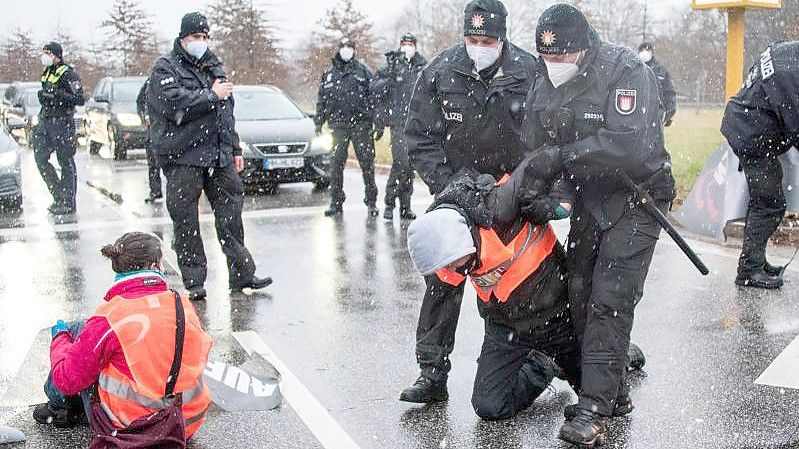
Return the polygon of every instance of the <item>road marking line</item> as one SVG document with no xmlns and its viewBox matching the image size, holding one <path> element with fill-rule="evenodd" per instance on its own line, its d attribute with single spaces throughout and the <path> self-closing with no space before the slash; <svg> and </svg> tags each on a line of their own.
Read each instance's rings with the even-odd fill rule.
<svg viewBox="0 0 799 449">
<path fill-rule="evenodd" d="M 280 374 L 281 378 L 280 384 L 281 392 L 288 402 L 321 444 L 326 448 L 347 449 L 360 449 L 357 444 L 333 418 L 328 411 L 311 393 L 267 345 L 265 341 L 255 331 L 247 331 L 243 332 L 232 332 L 233 336 L 248 353 L 257 353 L 274 366 Z"/>
<path fill-rule="evenodd" d="M 799 335 L 771 362 L 771 363 L 754 382 L 755 384 L 772 386 L 784 388 L 799 389 L 799 375 L 796 374 L 799 372 Z"/>
</svg>

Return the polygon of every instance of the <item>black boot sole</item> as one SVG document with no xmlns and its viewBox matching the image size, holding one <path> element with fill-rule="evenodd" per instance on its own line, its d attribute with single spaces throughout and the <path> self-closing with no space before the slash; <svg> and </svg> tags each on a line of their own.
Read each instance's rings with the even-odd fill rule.
<svg viewBox="0 0 799 449">
<path fill-rule="evenodd" d="M 781 282 L 777 284 L 765 284 L 757 282 L 754 282 L 749 279 L 742 279 L 736 278 L 735 285 L 743 287 L 757 288 L 764 289 L 772 290 L 781 288 L 784 284 Z"/>
<path fill-rule="evenodd" d="M 448 401 L 448 392 L 444 392 L 440 394 L 436 394 L 423 397 L 414 396 L 407 393 L 403 391 L 400 395 L 399 400 L 404 402 L 426 404 Z"/>
<path fill-rule="evenodd" d="M 605 433 L 596 434 L 593 439 L 586 441 L 579 439 L 579 436 L 575 436 L 568 434 L 561 429 L 558 436 L 561 440 L 574 445 L 579 448 L 584 449 L 590 449 L 598 446 L 602 446 L 605 441 Z"/>
</svg>

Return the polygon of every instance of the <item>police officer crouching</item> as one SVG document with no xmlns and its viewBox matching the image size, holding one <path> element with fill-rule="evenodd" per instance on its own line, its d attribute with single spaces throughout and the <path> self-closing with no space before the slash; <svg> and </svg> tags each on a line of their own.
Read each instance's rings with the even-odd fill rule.
<svg viewBox="0 0 799 449">
<path fill-rule="evenodd" d="M 760 59 L 751 69 L 744 86 L 728 103 L 722 121 L 721 131 L 740 160 L 740 165 L 748 181 L 749 200 L 742 251 L 739 260 L 736 285 L 770 289 L 780 288 L 783 283 L 782 274 L 783 268 L 769 264 L 766 259 L 766 246 L 770 237 L 779 225 L 786 211 L 786 202 L 782 187 L 782 167 L 777 157 L 796 145 L 799 131 L 799 77 L 797 73 L 797 58 L 799 54 L 799 41 L 773 43 L 761 55 Z"/>
<path fill-rule="evenodd" d="M 41 60 L 45 68 L 41 78 L 42 89 L 37 93 L 42 107 L 39 113 L 39 123 L 34 130 L 32 142 L 36 164 L 54 200 L 48 209 L 54 215 L 72 214 L 76 211 L 77 174 L 74 159 L 77 144 L 74 119 L 75 107 L 84 104 L 84 95 L 80 78 L 73 68 L 63 62 L 63 49 L 58 42 L 50 42 L 44 46 Z M 60 168 L 60 177 L 48 159 L 55 152 Z"/>
<path fill-rule="evenodd" d="M 527 168 L 541 179 L 564 173 L 577 189 L 567 248 L 570 306 L 576 335 L 581 343 L 581 378 L 578 404 L 560 430 L 559 437 L 569 442 L 590 447 L 604 440 L 606 418 L 630 413 L 632 406 L 625 380 L 634 310 L 642 296 L 644 283 L 661 228 L 656 219 L 647 212 L 633 192 L 625 186 L 625 176 L 630 178 L 650 193 L 661 210 L 665 211 L 674 194 L 674 182 L 670 170 L 670 157 L 664 148 L 657 81 L 654 75 L 631 50 L 601 41 L 580 11 L 563 3 L 549 8 L 540 16 L 535 35 L 537 49 L 546 65 L 546 76 L 538 77 L 527 99 L 523 137 L 534 156 Z"/>
</svg>

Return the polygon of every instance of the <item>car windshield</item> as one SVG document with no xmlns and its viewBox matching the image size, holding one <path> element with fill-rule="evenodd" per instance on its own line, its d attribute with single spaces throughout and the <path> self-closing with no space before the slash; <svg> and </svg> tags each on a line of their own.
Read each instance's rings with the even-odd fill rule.
<svg viewBox="0 0 799 449">
<path fill-rule="evenodd" d="M 243 92 L 235 92 L 234 96 L 235 100 L 235 106 L 234 113 L 236 120 L 244 121 L 267 120 L 296 119 L 300 119 L 305 117 L 303 113 L 297 108 L 297 106 L 281 93 L 260 91 L 245 91 Z"/>
<path fill-rule="evenodd" d="M 143 81 L 126 81 L 124 82 L 115 82 L 113 86 L 113 98 L 115 102 L 135 102 L 139 92 L 143 84 Z"/>
</svg>

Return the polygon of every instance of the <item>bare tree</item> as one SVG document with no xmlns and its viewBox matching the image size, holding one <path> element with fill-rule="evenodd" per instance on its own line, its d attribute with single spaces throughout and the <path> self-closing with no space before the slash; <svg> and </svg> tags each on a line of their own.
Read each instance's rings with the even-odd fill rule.
<svg viewBox="0 0 799 449">
<path fill-rule="evenodd" d="M 39 60 L 39 56 L 41 53 L 42 45 L 36 45 L 30 37 L 32 33 L 28 30 L 18 28 L 13 31 L 11 35 L 2 45 L 2 52 L 0 55 L 0 76 L 5 82 L 38 80 L 42 72 L 43 68 Z"/>
<path fill-rule="evenodd" d="M 115 0 L 107 19 L 101 23 L 101 27 L 107 30 L 107 43 L 105 48 L 112 56 L 117 57 L 121 60 L 121 71 L 123 75 L 140 74 L 148 74 L 155 59 L 158 55 L 158 47 L 154 45 L 152 24 L 149 16 L 143 8 L 131 0 Z"/>
</svg>

